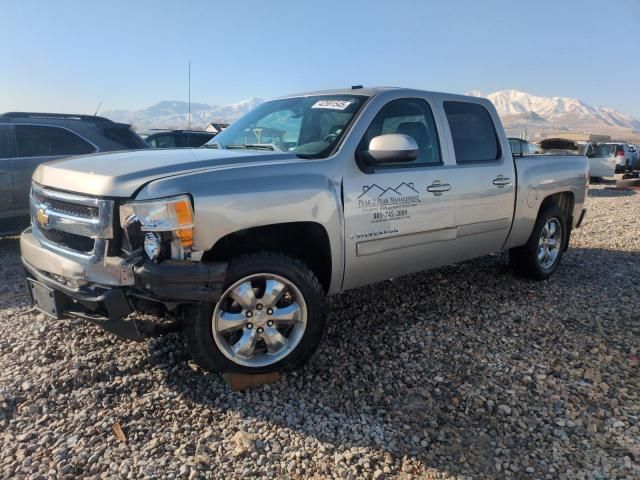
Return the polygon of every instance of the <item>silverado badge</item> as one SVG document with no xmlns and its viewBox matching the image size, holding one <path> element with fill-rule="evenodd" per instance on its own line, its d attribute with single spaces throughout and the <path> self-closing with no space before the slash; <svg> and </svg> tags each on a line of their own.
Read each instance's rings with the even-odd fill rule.
<svg viewBox="0 0 640 480">
<path fill-rule="evenodd" d="M 36 213 L 36 219 L 39 225 L 43 227 L 47 227 L 49 220 L 49 216 L 43 208 L 39 208 L 37 212 Z"/>
</svg>

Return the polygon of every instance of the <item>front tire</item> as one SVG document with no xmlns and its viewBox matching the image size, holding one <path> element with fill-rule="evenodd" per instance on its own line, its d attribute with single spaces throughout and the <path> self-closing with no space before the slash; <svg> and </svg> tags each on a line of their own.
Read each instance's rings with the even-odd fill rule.
<svg viewBox="0 0 640 480">
<path fill-rule="evenodd" d="M 242 256 L 230 261 L 223 293 L 217 304 L 203 303 L 190 307 L 185 311 L 184 322 L 186 339 L 193 358 L 203 368 L 211 371 L 249 373 L 262 373 L 294 369 L 308 360 L 316 349 L 324 329 L 326 310 L 325 293 L 317 277 L 303 262 L 278 253 L 263 252 L 256 254 Z"/>
<path fill-rule="evenodd" d="M 544 280 L 550 277 L 559 266 L 566 246 L 567 236 L 567 230 L 565 214 L 557 205 L 551 205 L 542 210 L 539 215 L 527 244 L 510 250 L 510 262 L 514 269 L 519 275 L 536 280 Z"/>
</svg>

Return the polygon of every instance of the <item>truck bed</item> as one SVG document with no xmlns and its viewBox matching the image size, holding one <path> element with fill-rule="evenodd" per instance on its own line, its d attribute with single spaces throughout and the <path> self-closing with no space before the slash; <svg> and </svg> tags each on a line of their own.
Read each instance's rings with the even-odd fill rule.
<svg viewBox="0 0 640 480">
<path fill-rule="evenodd" d="M 570 202 L 570 205 L 560 205 L 571 213 L 573 229 L 577 224 L 586 194 L 585 186 L 588 182 L 589 169 L 587 157 L 582 155 L 559 155 L 535 154 L 514 157 L 514 161 L 517 175 L 516 200 L 514 208 L 514 218 L 510 234 L 505 245 L 506 249 L 521 245 L 527 242 L 536 220 L 542 201 L 549 196 L 563 192 L 570 192 L 569 198 L 559 197 L 558 202 Z"/>
</svg>

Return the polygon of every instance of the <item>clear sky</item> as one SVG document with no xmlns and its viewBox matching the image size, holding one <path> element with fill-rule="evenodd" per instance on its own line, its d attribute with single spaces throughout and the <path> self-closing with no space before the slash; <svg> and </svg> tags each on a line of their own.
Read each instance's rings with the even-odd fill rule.
<svg viewBox="0 0 640 480">
<path fill-rule="evenodd" d="M 485 93 L 503 89 L 516 89 L 539 95 L 576 97 L 595 105 L 607 105 L 640 118 L 640 0 L 523 0 L 519 1 L 479 0 L 417 1 L 399 0 L 371 1 L 300 0 L 166 1 L 118 0 L 96 1 L 0 0 L 0 112 L 14 109 L 92 113 L 100 101 L 103 110 L 144 108 L 161 100 L 187 100 L 187 60 L 192 60 L 192 101 L 218 104 L 235 102 L 252 96 L 267 98 L 300 91 L 348 86 L 355 84 L 403 86 L 460 93 L 478 88 Z"/>
</svg>

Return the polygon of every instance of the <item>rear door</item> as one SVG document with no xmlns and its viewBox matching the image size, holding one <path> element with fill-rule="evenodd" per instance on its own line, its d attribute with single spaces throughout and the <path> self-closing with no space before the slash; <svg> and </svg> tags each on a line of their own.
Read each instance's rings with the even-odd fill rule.
<svg viewBox="0 0 640 480">
<path fill-rule="evenodd" d="M 443 151 L 432 104 L 427 97 L 391 99 L 378 106 L 374 117 L 370 112 L 359 121 L 368 126 L 359 140 L 358 149 L 367 149 L 371 139 L 379 135 L 395 133 L 408 135 L 416 141 L 420 152 L 417 159 L 410 162 L 372 167 L 359 164 L 356 158 L 347 159 L 343 182 L 345 221 L 345 273 L 343 289 L 351 288 L 449 263 L 455 239 L 454 216 L 454 185 L 445 165 L 449 158 Z"/>
<path fill-rule="evenodd" d="M 32 174 L 38 165 L 45 162 L 69 156 L 88 154 L 97 151 L 97 147 L 66 128 L 55 126 L 24 124 L 14 124 L 16 151 L 16 156 L 11 163 L 11 169 L 13 173 L 14 199 L 14 206 L 19 229 L 29 225 L 29 195 Z"/>
<path fill-rule="evenodd" d="M 472 258 L 500 250 L 507 239 L 511 226 L 514 211 L 516 175 L 513 158 L 508 148 L 502 149 L 500 145 L 506 145 L 506 138 L 500 137 L 495 126 L 499 120 L 494 110 L 490 110 L 480 103 L 461 101 L 449 101 L 445 99 L 442 105 L 447 127 L 450 133 L 444 137 L 450 142 L 455 159 L 455 166 L 449 177 L 455 185 L 455 215 L 457 260 Z"/>
<path fill-rule="evenodd" d="M 14 233 L 17 229 L 14 221 L 13 186 L 13 178 L 11 168 L 11 160 L 15 153 L 13 141 L 13 130 L 11 125 L 0 125 L 0 234 Z"/>
</svg>

